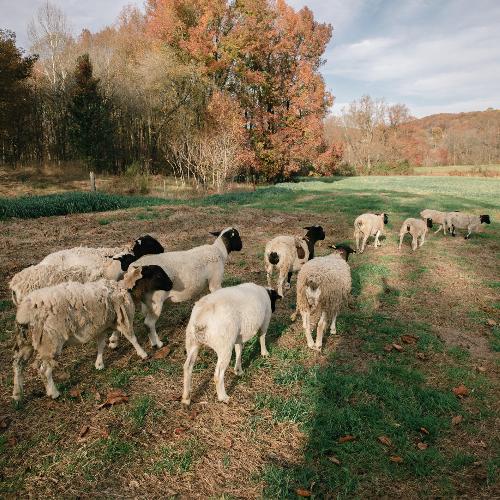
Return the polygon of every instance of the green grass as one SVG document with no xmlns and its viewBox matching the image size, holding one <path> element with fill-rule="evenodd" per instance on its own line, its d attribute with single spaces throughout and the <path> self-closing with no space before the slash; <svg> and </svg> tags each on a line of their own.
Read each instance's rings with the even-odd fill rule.
<svg viewBox="0 0 500 500">
<path fill-rule="evenodd" d="M 0 198 L 0 220 L 17 217 L 23 219 L 50 216 L 64 215 L 76 213 L 101 212 L 136 207 L 143 207 L 176 203 L 176 201 L 150 197 L 115 195 L 103 193 L 77 192 L 68 192 L 55 194 L 38 196 L 25 196 L 14 198 Z M 106 224 L 110 221 L 101 219 L 100 224 Z"/>
</svg>

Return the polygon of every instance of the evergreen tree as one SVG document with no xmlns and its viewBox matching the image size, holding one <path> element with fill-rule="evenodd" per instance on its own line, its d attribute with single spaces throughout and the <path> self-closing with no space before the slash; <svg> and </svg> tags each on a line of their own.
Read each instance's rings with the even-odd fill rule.
<svg viewBox="0 0 500 500">
<path fill-rule="evenodd" d="M 113 158 L 113 142 L 114 131 L 109 108 L 99 89 L 99 80 L 93 76 L 92 66 L 88 53 L 78 57 L 70 99 L 70 106 L 69 111 L 71 119 L 70 137 L 72 144 L 80 158 L 84 160 L 89 168 L 113 170 L 114 166 L 112 162 Z"/>
</svg>

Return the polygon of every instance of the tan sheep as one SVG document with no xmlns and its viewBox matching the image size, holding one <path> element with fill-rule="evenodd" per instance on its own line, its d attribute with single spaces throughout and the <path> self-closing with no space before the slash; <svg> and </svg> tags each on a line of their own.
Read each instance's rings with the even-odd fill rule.
<svg viewBox="0 0 500 500">
<path fill-rule="evenodd" d="M 384 227 L 388 222 L 388 215 L 385 213 L 376 214 L 372 213 L 366 213 L 356 217 L 354 224 L 354 237 L 356 244 L 356 251 L 363 254 L 368 238 L 372 236 L 375 237 L 374 246 L 376 248 L 380 245 L 379 238 L 383 233 Z"/>
<path fill-rule="evenodd" d="M 404 236 L 408 233 L 412 236 L 412 250 L 415 251 L 417 247 L 421 247 L 424 243 L 426 234 L 428 230 L 428 228 L 432 228 L 433 224 L 432 219 L 428 218 L 425 221 L 420 219 L 412 218 L 407 218 L 403 223 L 400 230 L 400 239 L 398 249 L 401 250 L 403 240 Z"/>
<path fill-rule="evenodd" d="M 122 281 L 103 280 L 87 283 L 68 282 L 36 290 L 27 295 L 18 306 L 16 317 L 18 331 L 13 361 L 14 379 L 13 399 L 17 400 L 21 399 L 23 390 L 23 369 L 35 352 L 39 371 L 44 382 L 47 395 L 56 399 L 59 394 L 52 377 L 52 371 L 56 363 L 56 358 L 61 352 L 65 344 L 83 344 L 97 338 L 98 350 L 95 365 L 96 369 L 104 369 L 103 352 L 108 330 L 115 329 L 124 335 L 132 344 L 141 358 L 146 358 L 147 354 L 138 343 L 133 330 L 133 322 L 135 306 L 146 294 L 156 290 L 169 290 L 173 283 L 162 269 L 157 266 L 146 266 L 128 271 Z"/>
<path fill-rule="evenodd" d="M 446 234 L 446 217 L 449 213 L 431 209 L 425 209 L 420 212 L 420 216 L 424 219 L 432 219 L 433 224 L 439 224 L 439 228 L 434 232 L 437 233 L 443 228 L 443 234 L 447 235 Z"/>
<path fill-rule="evenodd" d="M 472 232 L 478 232 L 478 231 L 482 223 L 490 224 L 490 215 L 472 215 L 460 212 L 451 212 L 447 214 L 446 221 L 447 227 L 451 232 L 452 236 L 456 236 L 456 229 L 466 229 L 467 233 L 464 237 L 465 239 L 469 239 Z"/>
</svg>

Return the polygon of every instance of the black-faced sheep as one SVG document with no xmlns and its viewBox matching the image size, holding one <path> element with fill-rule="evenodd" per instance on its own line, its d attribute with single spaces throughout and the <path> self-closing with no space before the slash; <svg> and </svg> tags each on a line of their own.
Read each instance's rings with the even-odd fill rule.
<svg viewBox="0 0 500 500">
<path fill-rule="evenodd" d="M 304 227 L 307 232 L 303 238 L 291 236 L 278 236 L 274 238 L 266 244 L 264 255 L 264 260 L 268 286 L 272 287 L 272 276 L 275 266 L 278 270 L 279 274 L 277 288 L 279 294 L 283 295 L 285 289 L 289 289 L 292 273 L 299 271 L 303 264 L 314 257 L 314 250 L 316 242 L 320 241 L 325 239 L 325 232 L 320 225 Z"/>
<path fill-rule="evenodd" d="M 433 228 L 433 223 L 432 219 L 428 218 L 425 221 L 420 219 L 412 218 L 407 218 L 403 223 L 400 230 L 400 239 L 398 249 L 401 250 L 403 239 L 405 234 L 409 233 L 412 237 L 412 250 L 415 251 L 417 247 L 421 247 L 424 243 L 426 234 L 429 228 Z"/>
<path fill-rule="evenodd" d="M 182 403 L 189 405 L 191 400 L 192 372 L 200 347 L 205 344 L 217 353 L 218 358 L 214 376 L 218 400 L 227 403 L 229 399 L 225 389 L 224 380 L 225 371 L 230 363 L 233 347 L 235 351 L 236 359 L 234 370 L 237 375 L 243 374 L 241 359 L 243 344 L 260 332 L 260 347 L 262 356 L 268 356 L 265 339 L 272 312 L 275 308 L 275 302 L 279 296 L 277 292 L 252 283 L 245 283 L 236 286 L 220 289 L 200 299 L 194 306 L 186 331 L 186 348 L 187 356 L 184 366 L 184 386 L 182 398 Z"/>
</svg>

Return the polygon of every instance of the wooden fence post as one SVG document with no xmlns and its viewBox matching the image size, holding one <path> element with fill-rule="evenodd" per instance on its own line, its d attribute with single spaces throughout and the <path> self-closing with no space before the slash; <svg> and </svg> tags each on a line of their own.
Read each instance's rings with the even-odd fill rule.
<svg viewBox="0 0 500 500">
<path fill-rule="evenodd" d="M 90 187 L 92 192 L 94 192 L 96 191 L 95 176 L 94 172 L 92 170 L 90 173 Z"/>
</svg>

